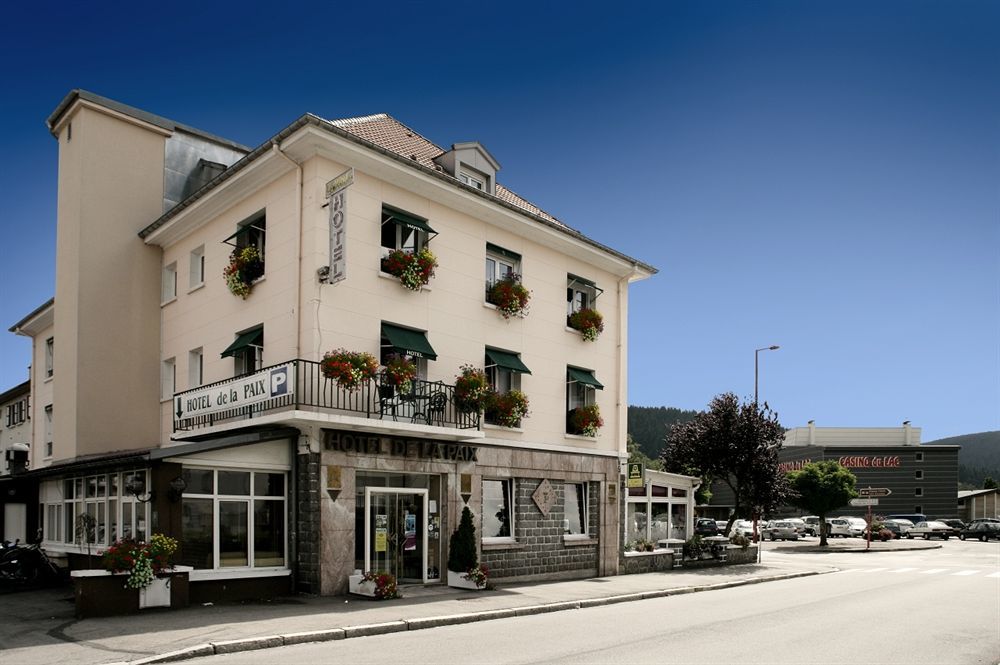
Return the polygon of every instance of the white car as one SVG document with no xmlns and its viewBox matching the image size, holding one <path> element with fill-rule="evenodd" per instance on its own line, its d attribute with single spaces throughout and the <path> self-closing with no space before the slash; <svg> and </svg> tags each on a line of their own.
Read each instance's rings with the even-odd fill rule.
<svg viewBox="0 0 1000 665">
<path fill-rule="evenodd" d="M 785 520 L 775 520 L 768 523 L 762 535 L 772 541 L 779 540 L 798 540 L 798 534 L 796 527 L 791 521 Z"/>
<path fill-rule="evenodd" d="M 893 519 L 891 520 L 885 520 L 886 523 L 894 523 L 898 526 L 900 533 L 900 538 L 907 537 L 909 532 L 913 527 L 914 525 L 911 521 L 903 519 Z"/>
<path fill-rule="evenodd" d="M 805 521 L 799 518 L 788 518 L 787 521 L 791 522 L 795 527 L 799 537 L 804 537 L 810 535 L 810 530 L 808 526 Z"/>
<path fill-rule="evenodd" d="M 864 534 L 868 527 L 868 523 L 865 519 L 858 517 L 842 516 L 838 519 L 842 519 L 847 521 L 851 532 L 851 536 L 863 537 Z"/>
<path fill-rule="evenodd" d="M 925 539 L 929 539 L 933 537 L 938 537 L 947 540 L 950 536 L 953 530 L 948 525 L 937 521 L 927 521 L 925 522 L 919 522 L 911 529 L 906 534 L 907 538 L 913 538 L 917 536 L 921 536 Z"/>
<path fill-rule="evenodd" d="M 748 520 L 736 520 L 731 530 L 730 536 L 742 535 L 752 539 L 753 533 L 753 523 Z"/>
<path fill-rule="evenodd" d="M 828 531 L 828 537 L 851 537 L 853 534 L 849 523 L 845 519 L 839 518 L 827 519 Z"/>
</svg>

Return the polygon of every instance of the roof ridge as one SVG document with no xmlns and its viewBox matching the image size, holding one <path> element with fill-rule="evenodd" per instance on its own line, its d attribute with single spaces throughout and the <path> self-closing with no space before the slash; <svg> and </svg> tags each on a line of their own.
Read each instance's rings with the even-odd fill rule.
<svg viewBox="0 0 1000 665">
<path fill-rule="evenodd" d="M 369 115 L 327 120 L 330 123 L 340 127 L 348 125 L 358 124 L 370 121 L 391 118 L 385 113 L 378 113 Z"/>
</svg>

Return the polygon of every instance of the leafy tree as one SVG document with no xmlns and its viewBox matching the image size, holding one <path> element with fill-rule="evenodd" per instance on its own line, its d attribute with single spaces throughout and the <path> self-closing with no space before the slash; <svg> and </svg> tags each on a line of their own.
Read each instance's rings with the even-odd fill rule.
<svg viewBox="0 0 1000 665">
<path fill-rule="evenodd" d="M 856 476 L 836 461 L 829 460 L 805 464 L 802 469 L 790 472 L 786 475 L 793 494 L 788 498 L 791 504 L 818 516 L 820 523 L 820 546 L 826 546 L 829 527 L 826 522 L 826 515 L 832 511 L 845 505 L 859 494 L 855 490 Z"/>
<path fill-rule="evenodd" d="M 666 470 L 705 478 L 705 485 L 716 479 L 725 484 L 734 492 L 735 504 L 731 519 L 747 516 L 750 511 L 763 512 L 774 510 L 785 502 L 788 492 L 785 476 L 779 471 L 778 456 L 784 437 L 784 429 L 766 403 L 762 406 L 750 402 L 743 405 L 734 393 L 725 393 L 714 398 L 705 412 L 699 412 L 691 421 L 675 424 L 670 431 L 662 457 Z"/>
<path fill-rule="evenodd" d="M 646 469 L 663 470 L 663 464 L 661 460 L 656 460 L 652 459 L 645 454 L 636 441 L 632 437 L 630 433 L 627 437 L 627 448 L 629 456 L 629 463 L 642 463 Z"/>
<path fill-rule="evenodd" d="M 989 476 L 984 479 L 983 485 L 983 489 L 998 489 L 998 484 L 996 480 Z"/>
</svg>

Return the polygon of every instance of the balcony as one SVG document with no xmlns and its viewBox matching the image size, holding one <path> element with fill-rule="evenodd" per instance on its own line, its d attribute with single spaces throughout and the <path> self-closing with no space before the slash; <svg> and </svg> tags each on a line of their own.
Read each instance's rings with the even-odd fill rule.
<svg viewBox="0 0 1000 665">
<path fill-rule="evenodd" d="M 432 435 L 450 430 L 477 430 L 476 434 L 469 433 L 465 438 L 477 436 L 480 429 L 480 414 L 463 411 L 456 406 L 453 385 L 417 379 L 413 381 L 411 390 L 401 393 L 379 376 L 352 391 L 342 389 L 336 381 L 324 377 L 317 362 L 299 359 L 262 369 L 252 374 L 225 380 L 175 394 L 173 398 L 173 429 L 176 434 L 192 434 L 200 430 L 242 427 L 265 422 L 305 420 L 347 425 L 358 424 L 371 431 L 412 431 Z M 463 438 L 453 431 L 450 438 Z"/>
</svg>

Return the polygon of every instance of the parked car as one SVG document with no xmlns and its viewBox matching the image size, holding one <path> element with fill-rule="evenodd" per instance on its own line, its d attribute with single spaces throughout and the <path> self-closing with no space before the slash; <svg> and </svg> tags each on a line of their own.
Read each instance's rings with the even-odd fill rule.
<svg viewBox="0 0 1000 665">
<path fill-rule="evenodd" d="M 1000 540 L 1000 521 L 995 522 L 989 521 L 974 521 L 958 533 L 958 538 L 962 540 L 971 539 L 977 539 L 983 542 L 987 542 L 991 537 Z"/>
<path fill-rule="evenodd" d="M 798 534 L 795 524 L 787 520 L 775 520 L 768 523 L 763 533 L 764 536 L 772 541 L 779 540 L 798 540 Z"/>
<path fill-rule="evenodd" d="M 981 522 L 1000 523 L 1000 519 L 996 518 L 974 518 L 969 524 L 969 525 Z"/>
<path fill-rule="evenodd" d="M 791 522 L 795 526 L 797 533 L 800 538 L 808 536 L 808 528 L 806 524 L 803 519 L 797 518 L 788 518 L 787 521 Z"/>
<path fill-rule="evenodd" d="M 728 520 L 716 520 L 717 529 L 719 535 L 725 535 L 725 531 L 728 524 Z"/>
<path fill-rule="evenodd" d="M 736 520 L 731 530 L 730 536 L 741 535 L 750 538 L 753 536 L 753 523 L 748 520 Z"/>
<path fill-rule="evenodd" d="M 958 536 L 961 531 L 966 527 L 965 523 L 958 519 L 941 519 L 937 520 L 947 525 L 951 528 L 951 536 Z"/>
<path fill-rule="evenodd" d="M 839 518 L 827 519 L 828 529 L 828 535 L 831 537 L 849 537 L 853 536 L 850 525 L 845 519 Z"/>
<path fill-rule="evenodd" d="M 806 531 L 807 535 L 814 536 L 819 535 L 820 521 L 818 516 L 804 516 L 802 519 L 806 526 Z"/>
<path fill-rule="evenodd" d="M 887 516 L 886 519 L 893 519 L 891 520 L 903 519 L 907 520 L 913 524 L 923 521 L 927 521 L 928 519 L 927 515 L 914 513 L 915 514 L 892 514 Z"/>
<path fill-rule="evenodd" d="M 888 519 L 883 521 L 883 525 L 896 533 L 897 537 L 901 538 L 905 537 L 909 531 L 913 526 L 913 524 L 907 520 L 899 519 L 892 520 Z"/>
<path fill-rule="evenodd" d="M 939 521 L 923 521 L 917 523 L 907 534 L 907 538 L 913 538 L 921 535 L 924 539 L 929 539 L 933 537 L 938 537 L 947 540 L 951 535 L 951 527 Z"/>
<path fill-rule="evenodd" d="M 866 520 L 860 517 L 842 516 L 838 519 L 842 519 L 847 521 L 851 532 L 851 536 L 862 537 L 867 529 L 868 528 L 868 524 Z"/>
<path fill-rule="evenodd" d="M 695 520 L 694 531 L 696 535 L 705 536 L 713 536 L 718 535 L 718 527 L 715 520 L 708 518 L 699 518 Z"/>
</svg>

